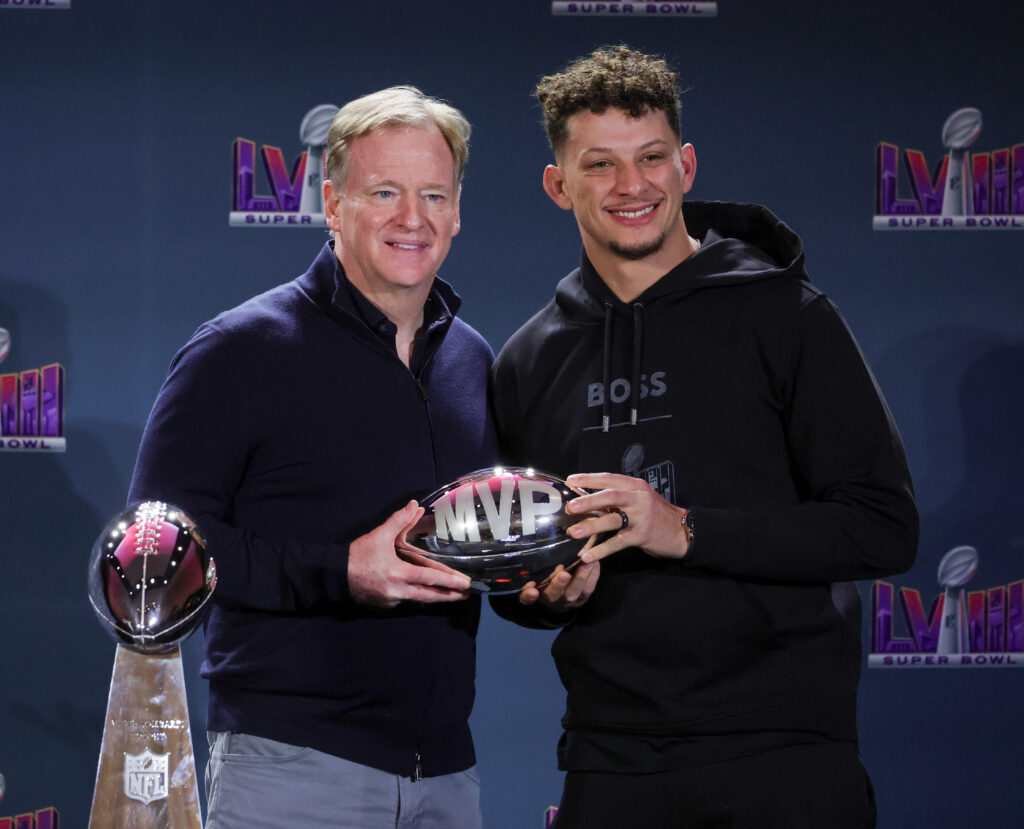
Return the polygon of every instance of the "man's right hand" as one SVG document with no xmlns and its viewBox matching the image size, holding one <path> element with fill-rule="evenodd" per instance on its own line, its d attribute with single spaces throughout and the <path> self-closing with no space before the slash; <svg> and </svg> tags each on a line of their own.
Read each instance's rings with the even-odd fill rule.
<svg viewBox="0 0 1024 829">
<path fill-rule="evenodd" d="M 469 577 L 427 559 L 421 559 L 424 564 L 412 564 L 399 557 L 395 549 L 404 543 L 406 534 L 424 512 L 415 501 L 410 501 L 405 507 L 395 512 L 380 526 L 353 541 L 349 546 L 348 579 L 350 593 L 357 602 L 383 607 L 396 607 L 401 601 L 434 602 L 458 601 L 467 598 L 471 581 Z"/>
<path fill-rule="evenodd" d="M 573 573 L 565 569 L 560 565 L 546 580 L 539 585 L 529 581 L 520 591 L 519 602 L 525 605 L 531 605 L 538 602 L 543 606 L 557 612 L 573 609 L 583 605 L 589 599 L 597 584 L 600 572 L 600 561 L 596 561 L 589 563 L 576 563 Z"/>
</svg>

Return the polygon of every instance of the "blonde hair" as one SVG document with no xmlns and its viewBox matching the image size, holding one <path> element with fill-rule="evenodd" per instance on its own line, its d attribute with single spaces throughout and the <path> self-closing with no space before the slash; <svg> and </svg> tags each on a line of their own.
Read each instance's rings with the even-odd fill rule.
<svg viewBox="0 0 1024 829">
<path fill-rule="evenodd" d="M 357 138 L 379 129 L 403 126 L 436 126 L 444 138 L 453 156 L 456 184 L 460 183 L 468 154 L 468 142 L 471 131 L 471 125 L 458 110 L 444 102 L 428 96 L 413 86 L 395 86 L 357 98 L 340 109 L 330 125 L 326 150 L 326 170 L 329 178 L 338 188 L 344 185 L 347 172 L 348 155 L 353 141 Z"/>
</svg>

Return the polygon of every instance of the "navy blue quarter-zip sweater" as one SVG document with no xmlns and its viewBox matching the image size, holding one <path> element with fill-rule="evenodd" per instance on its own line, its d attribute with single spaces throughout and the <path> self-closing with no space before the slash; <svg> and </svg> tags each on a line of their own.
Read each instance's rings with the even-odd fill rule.
<svg viewBox="0 0 1024 829">
<path fill-rule="evenodd" d="M 473 702 L 478 598 L 433 607 L 406 603 L 387 611 L 354 602 L 346 579 L 349 542 L 382 523 L 394 510 L 467 472 L 494 464 L 497 446 L 485 396 L 492 351 L 477 333 L 455 316 L 460 301 L 448 285 L 436 279 L 425 313 L 427 325 L 409 370 L 398 357 L 386 318 L 371 319 L 372 307 L 349 285 L 329 242 L 306 273 L 203 324 L 174 359 L 144 432 L 129 499 L 161 499 L 180 506 L 196 520 L 218 568 L 218 581 L 212 610 L 205 624 L 206 656 L 202 672 L 210 681 L 209 729 L 253 734 L 313 748 L 397 774 L 433 776 L 466 769 L 475 761 L 468 721 Z"/>
</svg>

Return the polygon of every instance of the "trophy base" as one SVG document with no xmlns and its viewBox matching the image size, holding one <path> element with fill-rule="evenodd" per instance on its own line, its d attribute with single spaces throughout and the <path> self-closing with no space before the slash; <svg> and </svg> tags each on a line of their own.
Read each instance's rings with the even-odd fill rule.
<svg viewBox="0 0 1024 829">
<path fill-rule="evenodd" d="M 176 829 L 201 829 L 201 815 L 181 656 L 178 648 L 165 655 L 140 654 L 118 645 L 110 689 L 97 776 L 89 823 L 90 829 L 156 829 L 161 826 Z"/>
</svg>

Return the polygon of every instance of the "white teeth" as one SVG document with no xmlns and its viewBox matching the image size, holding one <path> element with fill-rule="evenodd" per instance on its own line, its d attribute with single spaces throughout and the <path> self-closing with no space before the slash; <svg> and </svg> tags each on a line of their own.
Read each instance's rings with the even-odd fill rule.
<svg viewBox="0 0 1024 829">
<path fill-rule="evenodd" d="M 415 245 L 410 245 L 399 243 L 391 243 L 396 247 L 407 250 L 416 250 L 420 247 Z"/>
<path fill-rule="evenodd" d="M 652 205 L 637 211 L 612 211 L 617 215 L 627 218 L 636 218 L 649 213 L 654 209 L 654 205 Z"/>
</svg>

